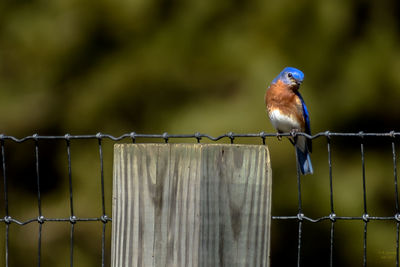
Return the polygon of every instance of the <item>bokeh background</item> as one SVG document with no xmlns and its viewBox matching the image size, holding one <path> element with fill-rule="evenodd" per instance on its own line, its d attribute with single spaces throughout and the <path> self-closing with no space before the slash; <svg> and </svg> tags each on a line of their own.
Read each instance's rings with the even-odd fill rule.
<svg viewBox="0 0 400 267">
<path fill-rule="evenodd" d="M 19 137 L 36 133 L 47 135 L 108 133 L 116 136 L 131 131 L 142 133 L 207 133 L 215 136 L 228 132 L 274 132 L 265 113 L 263 96 L 268 83 L 286 66 L 298 67 L 306 74 L 301 90 L 310 112 L 312 132 L 330 131 L 347 132 L 381 132 L 399 130 L 400 71 L 400 1 L 389 1 L 324 1 L 252 0 L 244 1 L 114 0 L 89 1 L 85 0 L 26 0 L 20 1 L 2 0 L 0 4 L 0 132 Z M 360 140 L 356 138 L 332 138 L 333 180 L 335 212 L 343 216 L 361 216 L 363 209 Z M 11 216 L 21 220 L 38 217 L 33 141 L 17 144 L 6 141 L 7 174 L 9 179 L 9 208 Z M 395 212 L 394 182 L 390 139 L 365 138 L 368 213 L 372 216 L 393 216 Z M 72 171 L 76 215 L 82 217 L 96 217 L 101 216 L 100 171 L 97 141 L 71 141 Z M 39 142 L 43 213 L 47 217 L 69 217 L 68 177 L 65 141 Z M 266 139 L 270 149 L 274 176 L 273 215 L 297 215 L 297 191 L 294 152 L 289 142 Z M 314 140 L 313 163 L 316 174 L 302 178 L 304 214 L 313 218 L 329 214 L 329 173 L 325 138 Z M 392 221 L 373 221 L 368 224 L 368 266 L 395 266 L 396 224 Z M 362 264 L 363 222 L 339 221 L 335 229 L 334 262 L 336 266 L 358 266 Z M 42 266 L 65 266 L 69 264 L 69 223 L 45 223 L 43 227 Z M 318 224 L 304 223 L 302 259 L 304 266 L 328 266 L 330 221 Z M 74 266 L 100 266 L 102 223 L 81 223 L 76 225 Z M 274 221 L 272 226 L 271 261 L 273 266 L 292 266 L 296 264 L 297 242 L 297 222 Z M 37 261 L 37 223 L 22 227 L 12 224 L 10 228 L 10 266 L 35 266 Z M 104 141 L 107 213 L 111 215 L 112 142 Z M 0 242 L 0 259 L 5 259 L 4 242 Z M 237 142 L 260 144 L 260 140 L 238 140 Z M 0 240 L 4 240 L 4 223 L 0 227 Z M 4 216 L 4 204 L 2 200 L 0 217 Z M 108 243 L 111 227 L 108 223 L 107 234 Z"/>
</svg>

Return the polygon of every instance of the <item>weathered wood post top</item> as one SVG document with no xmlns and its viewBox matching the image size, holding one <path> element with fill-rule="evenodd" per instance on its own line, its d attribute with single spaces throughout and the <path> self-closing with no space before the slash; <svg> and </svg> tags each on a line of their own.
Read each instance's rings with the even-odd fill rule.
<svg viewBox="0 0 400 267">
<path fill-rule="evenodd" d="M 269 154 L 266 146 L 258 145 L 212 144 L 116 144 L 114 148 L 114 177 L 113 184 L 112 267 L 149 266 L 161 267 L 166 266 L 258 266 L 269 266 L 270 223 L 271 219 L 271 174 Z"/>
</svg>

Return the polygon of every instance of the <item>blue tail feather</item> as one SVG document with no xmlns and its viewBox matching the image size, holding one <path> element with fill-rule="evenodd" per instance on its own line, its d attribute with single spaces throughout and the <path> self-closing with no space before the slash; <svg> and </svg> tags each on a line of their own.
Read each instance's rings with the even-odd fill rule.
<svg viewBox="0 0 400 267">
<path fill-rule="evenodd" d="M 310 157 L 310 155 L 307 149 L 306 150 L 305 152 L 301 151 L 297 146 L 296 148 L 297 158 L 299 167 L 301 172 L 303 175 L 308 174 L 313 174 L 313 169 Z"/>
</svg>

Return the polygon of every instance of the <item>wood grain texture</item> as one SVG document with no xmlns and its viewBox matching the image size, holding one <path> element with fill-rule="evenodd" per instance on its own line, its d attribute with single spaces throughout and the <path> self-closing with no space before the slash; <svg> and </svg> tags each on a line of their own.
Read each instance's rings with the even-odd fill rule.
<svg viewBox="0 0 400 267">
<path fill-rule="evenodd" d="M 271 208 L 271 174 L 268 150 L 265 146 L 245 145 L 201 144 L 116 144 L 114 150 L 113 211 L 112 238 L 112 266 L 157 266 L 269 266 L 269 251 Z"/>
</svg>

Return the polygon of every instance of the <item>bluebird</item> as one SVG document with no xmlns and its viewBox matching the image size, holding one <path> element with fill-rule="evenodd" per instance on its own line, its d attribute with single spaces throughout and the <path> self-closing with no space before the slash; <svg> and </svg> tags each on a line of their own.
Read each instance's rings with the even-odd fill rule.
<svg viewBox="0 0 400 267">
<path fill-rule="evenodd" d="M 265 101 L 267 108 L 267 112 L 272 124 L 279 133 L 300 131 L 311 135 L 309 114 L 305 103 L 301 95 L 298 90 L 304 78 L 303 72 L 293 67 L 286 67 L 281 72 L 272 82 L 268 88 L 265 95 Z M 311 163 L 310 154 L 312 150 L 312 145 L 311 140 L 303 136 L 296 136 L 293 140 L 289 139 L 296 148 L 297 158 L 299 167 L 302 174 L 313 174 L 313 168 Z"/>
</svg>

